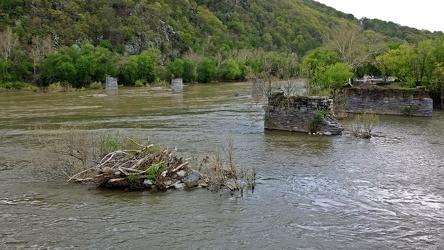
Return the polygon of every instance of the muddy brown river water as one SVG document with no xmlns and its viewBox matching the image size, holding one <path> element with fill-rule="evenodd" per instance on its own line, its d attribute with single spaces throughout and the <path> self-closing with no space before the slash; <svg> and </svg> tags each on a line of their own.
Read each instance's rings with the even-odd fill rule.
<svg viewBox="0 0 444 250">
<path fill-rule="evenodd" d="M 102 92 L 40 93 L 0 93 L 0 249 L 444 249 L 444 112 L 436 110 L 431 118 L 380 116 L 381 122 L 374 130 L 375 136 L 369 140 L 355 139 L 346 131 L 342 136 L 328 137 L 264 130 L 262 107 L 250 98 L 251 89 L 248 83 L 215 84 L 184 86 L 184 94 L 171 94 L 169 90 L 158 88 L 122 89 L 105 97 L 93 96 Z M 256 167 L 258 173 L 256 189 L 241 196 L 198 189 L 193 191 L 173 190 L 164 193 L 112 191 L 64 182 L 47 182 L 38 178 L 30 167 L 34 153 L 39 145 L 36 134 L 55 136 L 53 128 L 61 126 L 76 126 L 99 135 L 118 133 L 139 138 L 162 145 L 177 148 L 180 155 L 199 157 L 224 144 L 228 135 L 232 136 L 236 162 L 239 166 Z M 343 120 L 346 129 L 351 120 Z"/>
</svg>

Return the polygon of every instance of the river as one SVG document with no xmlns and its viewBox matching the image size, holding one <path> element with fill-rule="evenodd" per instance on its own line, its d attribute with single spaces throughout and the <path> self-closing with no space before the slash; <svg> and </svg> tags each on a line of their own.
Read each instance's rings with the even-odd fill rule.
<svg viewBox="0 0 444 250">
<path fill-rule="evenodd" d="M 444 249 L 444 112 L 437 110 L 428 118 L 389 116 L 380 116 L 381 123 L 374 129 L 375 136 L 368 140 L 354 138 L 347 131 L 341 136 L 332 137 L 273 131 L 264 131 L 262 106 L 250 98 L 251 89 L 248 83 L 185 85 L 183 94 L 172 94 L 164 88 L 121 89 L 104 97 L 96 96 L 103 91 L 55 93 L 34 93 L 22 92 L 0 93 L 0 249 Z M 186 157 L 201 157 L 224 145 L 229 137 L 233 138 L 236 164 L 247 168 L 255 167 L 258 173 L 254 192 L 248 191 L 243 196 L 198 189 L 190 191 L 178 190 L 156 193 L 151 191 L 133 192 L 101 189 L 62 181 L 49 183 L 38 177 L 30 166 L 39 147 L 38 134 L 57 136 L 54 129 L 61 126 L 76 126 L 98 135 L 119 133 L 177 149 L 177 153 Z M 347 128 L 350 118 L 340 122 Z"/>
</svg>

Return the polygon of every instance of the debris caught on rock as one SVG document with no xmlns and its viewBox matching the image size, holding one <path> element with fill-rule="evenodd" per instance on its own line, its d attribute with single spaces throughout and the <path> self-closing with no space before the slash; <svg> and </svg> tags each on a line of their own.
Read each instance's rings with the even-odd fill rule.
<svg viewBox="0 0 444 250">
<path fill-rule="evenodd" d="M 199 187 L 214 190 L 226 189 L 231 192 L 236 191 L 242 191 L 246 187 L 245 182 L 240 180 L 245 178 L 248 183 L 248 187 L 254 190 L 254 184 L 255 172 L 251 175 L 247 176 L 245 171 L 238 171 L 233 166 L 226 168 L 214 160 L 210 168 L 204 168 L 204 173 L 190 168 L 189 162 L 180 157 L 174 155 L 175 149 L 166 149 L 162 150 L 152 145 L 145 146 L 139 145 L 139 149 L 133 150 L 118 150 L 107 154 L 102 158 L 98 164 L 91 168 L 78 173 L 69 178 L 68 182 L 78 182 L 91 184 L 102 187 L 113 188 L 128 190 L 135 190 L 152 189 L 160 191 L 164 191 L 168 189 L 178 189 Z M 210 158 L 207 157 L 205 163 Z"/>
</svg>

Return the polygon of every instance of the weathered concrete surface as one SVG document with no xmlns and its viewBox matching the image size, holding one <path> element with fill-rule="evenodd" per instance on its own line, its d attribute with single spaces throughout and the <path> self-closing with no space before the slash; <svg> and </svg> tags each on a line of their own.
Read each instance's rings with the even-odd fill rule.
<svg viewBox="0 0 444 250">
<path fill-rule="evenodd" d="M 180 78 L 176 78 L 171 80 L 171 89 L 172 93 L 182 93 L 183 91 L 183 80 Z"/>
<path fill-rule="evenodd" d="M 111 77 L 107 77 L 106 80 L 106 88 L 104 89 L 109 90 L 118 90 L 118 80 L 115 78 Z"/>
<path fill-rule="evenodd" d="M 320 121 L 315 124 L 315 128 L 313 128 L 313 124 L 315 117 L 320 113 L 327 113 L 328 111 L 332 111 L 333 101 L 325 97 L 320 97 L 314 96 L 310 97 L 302 96 L 286 96 L 282 93 L 277 93 L 269 97 L 269 104 L 265 108 L 265 129 L 304 132 L 314 132 L 313 129 L 321 133 L 328 135 L 337 135 L 342 134 L 343 128 L 335 118 L 331 114 L 320 115 Z"/>
<path fill-rule="evenodd" d="M 343 100 L 343 108 L 346 112 L 355 113 L 373 112 L 377 114 L 402 115 L 417 116 L 426 116 L 424 117 L 432 116 L 433 112 L 433 100 L 429 96 L 427 89 L 391 89 L 372 86 L 373 87 L 356 88 L 347 88 L 343 90 L 344 97 Z"/>
</svg>

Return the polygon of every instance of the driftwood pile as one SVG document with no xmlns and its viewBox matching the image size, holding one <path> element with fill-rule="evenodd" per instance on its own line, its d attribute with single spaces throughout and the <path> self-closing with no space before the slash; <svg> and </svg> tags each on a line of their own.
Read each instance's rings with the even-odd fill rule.
<svg viewBox="0 0 444 250">
<path fill-rule="evenodd" d="M 72 181 L 92 184 L 103 187 L 130 190 L 135 190 L 152 189 L 160 191 L 164 191 L 171 188 L 177 189 L 199 187 L 205 188 L 215 191 L 226 189 L 231 192 L 235 191 L 239 191 L 243 192 L 244 187 L 254 188 L 255 173 L 251 174 L 244 171 L 239 171 L 232 165 L 228 168 L 224 168 L 221 162 L 207 157 L 200 162 L 199 171 L 190 169 L 188 162 L 174 155 L 174 149 L 168 149 L 162 150 L 153 145 L 145 146 L 140 146 L 139 150 L 120 150 L 108 153 L 103 157 L 97 165 L 89 169 L 82 171 L 67 180 Z"/>
<path fill-rule="evenodd" d="M 194 176 L 201 177 L 188 168 L 188 162 L 178 157 L 173 155 L 175 149 L 170 149 L 160 150 L 152 145 L 148 145 L 136 150 L 120 150 L 108 153 L 101 160 L 95 167 L 84 171 L 70 178 L 69 181 L 74 181 L 94 184 L 98 186 L 130 190 L 153 189 L 163 191 L 169 188 L 181 188 L 185 186 L 186 177 L 193 173 Z M 86 171 L 92 173 L 92 176 L 87 178 L 78 178 Z"/>
<path fill-rule="evenodd" d="M 161 190 L 165 190 L 178 182 L 183 178 L 185 174 L 181 176 L 176 173 L 188 164 L 180 158 L 174 157 L 171 149 L 157 152 L 151 152 L 150 147 L 146 147 L 145 149 L 135 152 L 118 151 L 110 153 L 104 157 L 98 166 L 99 173 L 94 177 L 94 182 L 100 186 L 122 188 L 132 189 L 155 188 Z"/>
</svg>

